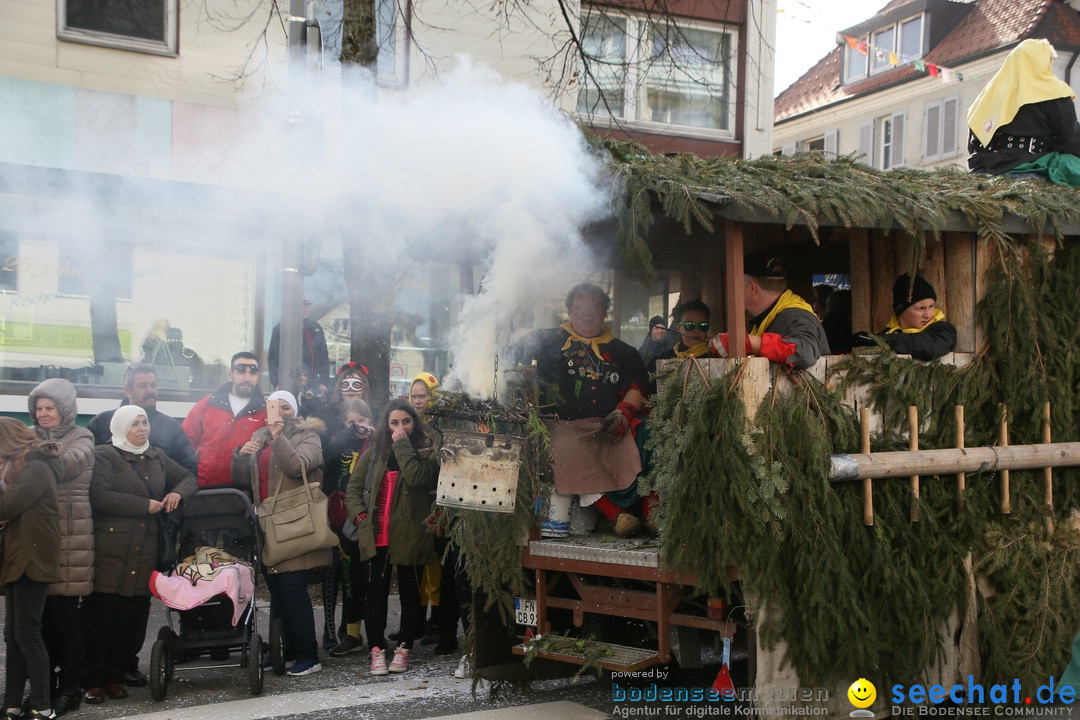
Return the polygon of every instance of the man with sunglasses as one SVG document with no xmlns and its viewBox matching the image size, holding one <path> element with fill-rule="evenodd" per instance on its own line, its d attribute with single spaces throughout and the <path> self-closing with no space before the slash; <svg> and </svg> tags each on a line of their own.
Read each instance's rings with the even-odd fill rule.
<svg viewBox="0 0 1080 720">
<path fill-rule="evenodd" d="M 213 393 L 197 402 L 183 422 L 183 428 L 196 450 L 198 461 L 198 483 L 200 487 L 232 485 L 231 468 L 233 450 L 247 442 L 255 431 L 267 424 L 266 405 L 260 385 L 261 370 L 257 356 L 250 352 L 242 351 L 232 357 L 226 383 L 217 388 Z"/>
<path fill-rule="evenodd" d="M 648 364 L 650 387 L 652 393 L 656 393 L 656 369 L 658 360 L 677 358 L 715 356 L 708 344 L 711 313 L 709 306 L 699 299 L 694 298 L 676 306 L 674 315 L 677 319 L 669 330 L 678 339 L 672 348 L 662 353 Z"/>
</svg>

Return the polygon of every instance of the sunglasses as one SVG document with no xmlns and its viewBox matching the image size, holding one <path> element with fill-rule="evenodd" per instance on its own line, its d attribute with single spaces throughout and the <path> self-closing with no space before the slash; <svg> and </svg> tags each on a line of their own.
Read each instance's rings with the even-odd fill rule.
<svg viewBox="0 0 1080 720">
<path fill-rule="evenodd" d="M 684 330 L 691 331 L 697 330 L 698 331 L 708 331 L 710 324 L 709 322 L 678 322 L 677 325 L 681 326 Z"/>
<path fill-rule="evenodd" d="M 359 391 L 363 390 L 365 386 L 364 381 L 359 379 L 348 379 L 343 381 L 341 386 L 342 390 Z"/>
<path fill-rule="evenodd" d="M 244 374 L 257 375 L 259 372 L 259 366 L 255 364 L 241 364 L 233 366 L 232 371 L 236 374 Z"/>
</svg>

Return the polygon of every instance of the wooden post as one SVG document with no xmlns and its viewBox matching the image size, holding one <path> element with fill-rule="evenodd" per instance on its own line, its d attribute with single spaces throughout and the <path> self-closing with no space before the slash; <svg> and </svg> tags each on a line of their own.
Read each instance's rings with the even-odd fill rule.
<svg viewBox="0 0 1080 720">
<path fill-rule="evenodd" d="M 965 445 L 965 432 L 964 409 L 963 405 L 955 405 L 956 432 L 956 449 L 964 449 Z M 957 489 L 957 507 L 958 511 L 963 511 L 965 504 L 963 496 L 966 489 L 966 473 L 962 471 L 956 475 Z"/>
<path fill-rule="evenodd" d="M 919 449 L 918 432 L 918 407 L 913 405 L 908 407 L 909 431 L 909 450 L 916 451 Z M 919 504 L 920 494 L 919 475 L 911 475 L 911 485 L 912 493 L 910 518 L 912 522 L 919 522 Z"/>
<path fill-rule="evenodd" d="M 1010 482 L 1009 469 L 1004 469 L 999 472 L 1001 479 L 1001 512 L 1004 514 L 1011 514 Z M 1007 407 L 1002 404 L 999 406 L 1001 410 L 1001 416 L 999 430 L 999 447 L 1008 447 L 1008 432 Z"/>
<path fill-rule="evenodd" d="M 870 442 L 870 426 L 869 409 L 865 406 L 860 408 L 859 412 L 860 424 L 860 450 L 864 453 L 870 453 L 871 449 Z M 864 504 L 864 525 L 868 526 L 872 526 L 874 521 L 873 516 L 872 478 L 865 478 L 863 482 Z"/>
<path fill-rule="evenodd" d="M 892 306 L 892 288 L 895 280 L 900 272 L 906 272 L 906 266 L 902 271 L 897 272 L 894 254 L 887 250 L 893 236 L 878 230 L 873 230 L 871 246 L 872 258 L 871 271 L 873 287 L 873 299 L 871 311 L 871 327 L 867 330 L 872 333 L 876 333 L 885 328 L 893 313 Z M 863 329 L 852 326 L 854 330 Z"/>
<path fill-rule="evenodd" d="M 994 244 L 986 239 L 979 239 L 976 245 L 975 268 L 975 289 L 974 306 L 986 296 L 988 286 L 986 274 L 991 265 Z M 982 327 L 976 323 L 975 345 L 974 352 L 979 353 L 987 342 L 987 337 Z"/>
<path fill-rule="evenodd" d="M 871 280 L 871 264 L 868 231 L 864 228 L 853 228 L 849 234 L 849 252 L 852 310 L 852 328 L 856 331 L 864 330 L 873 333 L 880 329 L 874 326 L 871 310 L 872 306 L 873 288 Z"/>
<path fill-rule="evenodd" d="M 728 219 L 725 224 L 725 265 L 726 281 L 725 285 L 726 301 L 726 330 L 729 334 L 730 357 L 745 357 L 745 344 L 746 324 L 743 263 L 744 247 L 744 237 L 742 223 Z"/>
<path fill-rule="evenodd" d="M 1053 508 L 1052 485 L 1052 467 L 1047 467 L 1043 469 L 1044 475 L 1044 502 L 1048 508 Z M 1042 438 L 1045 444 L 1051 443 L 1051 403 L 1046 401 L 1044 407 L 1044 418 Z"/>
<path fill-rule="evenodd" d="M 975 314 L 974 310 L 976 297 L 974 258 L 974 239 L 970 233 L 944 233 L 945 251 L 945 281 L 948 305 L 947 310 L 948 320 L 957 328 L 957 343 L 955 352 L 975 353 Z"/>
</svg>

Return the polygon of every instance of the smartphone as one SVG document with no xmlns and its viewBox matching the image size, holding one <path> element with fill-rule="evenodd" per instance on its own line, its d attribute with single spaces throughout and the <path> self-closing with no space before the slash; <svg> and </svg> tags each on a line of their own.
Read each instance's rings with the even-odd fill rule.
<svg viewBox="0 0 1080 720">
<path fill-rule="evenodd" d="M 281 421 L 280 402 L 284 402 L 275 399 L 267 404 L 267 424 L 273 424 Z"/>
</svg>

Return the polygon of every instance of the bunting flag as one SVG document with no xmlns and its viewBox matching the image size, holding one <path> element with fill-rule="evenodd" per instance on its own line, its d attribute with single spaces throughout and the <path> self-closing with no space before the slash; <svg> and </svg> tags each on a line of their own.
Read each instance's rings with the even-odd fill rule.
<svg viewBox="0 0 1080 720">
<path fill-rule="evenodd" d="M 911 59 L 906 53 L 899 56 L 892 50 L 871 45 L 854 37 L 842 35 L 847 46 L 865 56 L 872 54 L 876 64 L 883 64 L 887 61 L 888 65 L 895 67 L 902 66 L 911 66 L 918 72 L 926 72 L 930 77 L 940 79 L 944 82 L 982 81 L 981 77 L 958 72 L 950 68 L 927 62 L 920 58 Z"/>
</svg>

